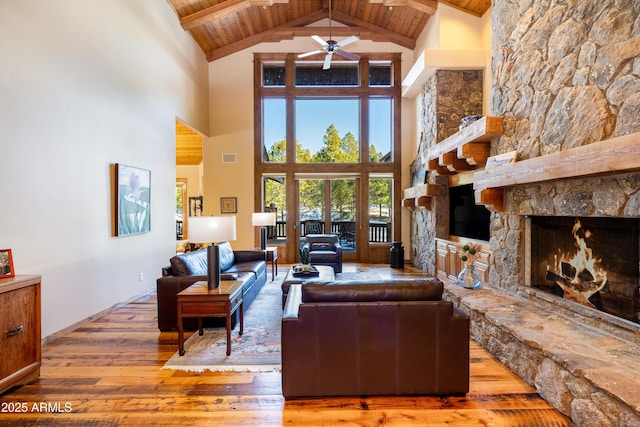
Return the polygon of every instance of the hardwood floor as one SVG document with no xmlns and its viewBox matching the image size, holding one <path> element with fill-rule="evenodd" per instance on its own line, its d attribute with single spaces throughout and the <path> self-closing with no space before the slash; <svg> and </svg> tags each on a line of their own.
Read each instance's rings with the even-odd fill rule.
<svg viewBox="0 0 640 427">
<path fill-rule="evenodd" d="M 469 395 L 462 397 L 435 397 L 431 396 L 306 399 L 285 402 L 281 396 L 280 373 L 192 373 L 160 369 L 177 350 L 177 332 L 161 332 L 157 329 L 155 293 L 111 311 L 106 315 L 44 346 L 42 350 L 43 360 L 40 379 L 31 384 L 16 388 L 0 396 L 0 425 L 89 426 L 251 425 L 267 426 L 276 425 L 355 425 L 362 426 L 379 425 L 516 426 L 572 426 L 571 422 L 550 406 L 529 386 L 472 341 L 471 346 L 471 382 Z M 381 275 L 411 274 L 418 271 L 409 266 L 402 270 L 392 270 L 387 267 L 369 266 Z M 281 266 L 279 275 L 285 274 L 286 266 Z M 352 263 L 347 269 L 358 269 Z"/>
</svg>

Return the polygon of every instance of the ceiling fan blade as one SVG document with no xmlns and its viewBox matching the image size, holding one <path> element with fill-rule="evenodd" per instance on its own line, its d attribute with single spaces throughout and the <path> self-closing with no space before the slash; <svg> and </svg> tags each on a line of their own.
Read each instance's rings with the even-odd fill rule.
<svg viewBox="0 0 640 427">
<path fill-rule="evenodd" d="M 320 50 L 316 50 L 304 53 L 298 55 L 298 58 L 302 58 L 325 52 L 323 49 L 318 49 Z"/>
<path fill-rule="evenodd" d="M 332 58 L 333 52 L 328 52 L 326 56 L 324 61 L 323 70 L 326 70 L 330 68 L 330 63 Z"/>
<path fill-rule="evenodd" d="M 339 47 L 342 47 L 357 41 L 359 40 L 359 37 L 357 36 L 352 36 L 348 38 L 337 43 L 338 48 Z"/>
<path fill-rule="evenodd" d="M 310 37 L 324 47 L 325 46 L 327 46 L 327 42 L 320 37 L 316 35 L 314 35 Z"/>
<path fill-rule="evenodd" d="M 357 55 L 347 52 L 340 50 L 336 50 L 335 52 L 339 55 L 353 61 L 359 61 L 360 57 Z"/>
</svg>

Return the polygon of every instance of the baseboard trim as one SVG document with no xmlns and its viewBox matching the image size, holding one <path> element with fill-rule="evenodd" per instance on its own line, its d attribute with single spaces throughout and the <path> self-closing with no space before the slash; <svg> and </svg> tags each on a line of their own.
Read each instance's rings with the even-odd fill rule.
<svg viewBox="0 0 640 427">
<path fill-rule="evenodd" d="M 149 288 L 142 293 L 131 297 L 127 300 L 118 303 L 73 324 L 41 339 L 41 345 L 43 346 L 52 342 L 78 329 L 87 324 L 96 320 L 112 311 L 128 304 L 140 298 L 148 295 L 154 292 L 156 288 Z"/>
</svg>

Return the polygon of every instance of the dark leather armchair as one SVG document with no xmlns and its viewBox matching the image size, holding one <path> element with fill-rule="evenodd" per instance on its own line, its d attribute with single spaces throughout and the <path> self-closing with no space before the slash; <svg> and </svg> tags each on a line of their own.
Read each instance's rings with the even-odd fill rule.
<svg viewBox="0 0 640 427">
<path fill-rule="evenodd" d="M 323 265 L 332 266 L 336 274 L 342 272 L 342 248 L 338 240 L 338 236 L 330 234 L 308 234 L 304 239 L 301 246 L 301 249 L 308 248 L 310 259 L 310 263 L 313 265 Z"/>
</svg>

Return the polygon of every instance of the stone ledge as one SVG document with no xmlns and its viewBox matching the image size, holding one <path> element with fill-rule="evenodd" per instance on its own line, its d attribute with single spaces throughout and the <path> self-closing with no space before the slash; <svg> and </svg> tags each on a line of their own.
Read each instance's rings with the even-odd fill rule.
<svg viewBox="0 0 640 427">
<path fill-rule="evenodd" d="M 499 289 L 487 286 L 477 291 L 466 290 L 452 283 L 445 283 L 445 297 L 471 317 L 471 332 L 473 339 L 536 389 L 541 396 L 562 413 L 570 417 L 577 425 L 624 426 L 640 426 L 640 345 L 628 342 L 545 309 L 529 301 Z"/>
</svg>

